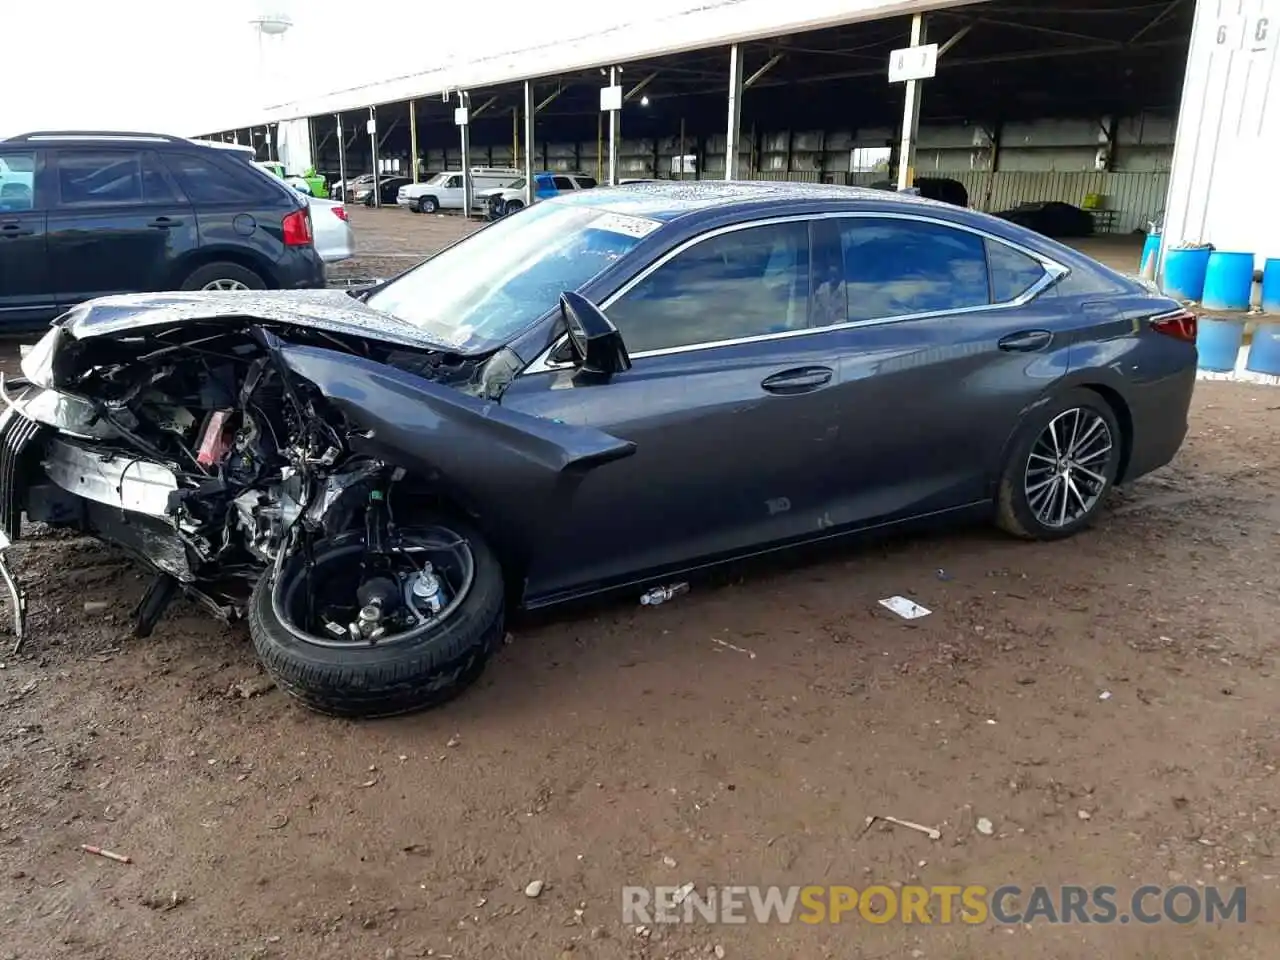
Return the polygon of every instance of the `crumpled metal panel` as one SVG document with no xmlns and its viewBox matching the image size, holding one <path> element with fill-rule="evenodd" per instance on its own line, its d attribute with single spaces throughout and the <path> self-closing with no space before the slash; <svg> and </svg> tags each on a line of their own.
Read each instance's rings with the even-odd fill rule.
<svg viewBox="0 0 1280 960">
<path fill-rule="evenodd" d="M 368 337 L 391 343 L 422 349 L 444 346 L 427 339 L 414 325 L 368 307 L 340 290 L 303 290 L 295 291 L 201 291 L 119 295 L 94 299 L 72 309 L 58 322 L 67 333 L 80 340 L 202 321 L 234 320 L 282 323 L 334 333 Z"/>
</svg>

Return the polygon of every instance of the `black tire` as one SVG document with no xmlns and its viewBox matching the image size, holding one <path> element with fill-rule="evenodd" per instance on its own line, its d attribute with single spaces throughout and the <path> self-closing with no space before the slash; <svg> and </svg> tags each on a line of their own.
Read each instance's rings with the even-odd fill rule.
<svg viewBox="0 0 1280 960">
<path fill-rule="evenodd" d="M 184 279 L 178 288 L 183 291 L 195 291 L 207 289 L 212 284 L 221 282 L 237 284 L 252 290 L 264 289 L 266 285 L 262 277 L 252 270 L 232 262 L 213 262 L 197 268 Z"/>
<path fill-rule="evenodd" d="M 503 215 L 507 215 L 515 213 L 524 208 L 524 204 L 521 200 L 513 199 L 512 200 L 506 201 L 503 208 Z"/>
<path fill-rule="evenodd" d="M 480 677 L 491 653 L 499 646 L 504 624 L 505 592 L 501 566 L 481 536 L 471 525 L 451 517 L 439 521 L 468 541 L 474 560 L 476 577 L 461 606 L 429 636 L 409 642 L 365 647 L 320 646 L 298 639 L 277 619 L 272 606 L 270 576 L 264 575 L 255 587 L 249 605 L 249 627 L 254 646 L 263 667 L 281 689 L 318 713 L 345 718 L 372 718 L 394 716 L 426 709 L 449 701 Z M 320 554 L 324 544 L 316 544 L 316 555 Z"/>
<path fill-rule="evenodd" d="M 997 493 L 996 523 L 1002 530 L 1016 537 L 1032 540 L 1056 540 L 1069 537 L 1091 525 L 1103 507 L 1117 476 L 1125 442 L 1114 410 L 1102 396 L 1088 389 L 1074 388 L 1063 393 L 1028 416 L 1018 428 L 1002 473 Z M 1081 515 L 1063 524 L 1048 524 L 1038 516 L 1028 493 L 1028 469 L 1040 438 L 1058 418 L 1073 411 L 1087 411 L 1101 419 L 1109 433 L 1110 444 L 1109 455 L 1096 473 L 1105 479 L 1100 490 L 1089 489 L 1091 501 Z M 1046 462 L 1042 456 L 1037 456 L 1036 464 Z"/>
<path fill-rule="evenodd" d="M 419 199 L 417 206 L 418 212 L 425 214 L 434 214 L 439 210 L 439 206 L 437 198 L 433 196 L 424 196 Z"/>
</svg>

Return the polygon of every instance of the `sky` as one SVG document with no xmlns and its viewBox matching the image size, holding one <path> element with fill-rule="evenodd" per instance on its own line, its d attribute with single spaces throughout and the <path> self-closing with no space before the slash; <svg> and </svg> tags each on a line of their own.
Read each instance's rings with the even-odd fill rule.
<svg viewBox="0 0 1280 960">
<path fill-rule="evenodd" d="M 545 4 L 503 4 L 493 8 L 494 16 L 466 20 L 466 30 L 449 30 L 446 5 L 354 3 L 349 0 L 93 0 L 69 10 L 66 4 L 48 0 L 23 5 L 22 36 L 56 38 L 56 44 L 18 42 L 14 36 L 5 45 L 5 76 L 32 78 L 24 87 L 10 87 L 0 102 L 0 138 L 35 129 L 128 129 L 183 135 L 226 129 L 263 114 L 266 106 L 435 68 L 451 61 L 550 41 L 568 31 L 577 36 L 626 21 L 641 11 L 651 17 L 702 5 L 698 0 L 646 0 L 643 7 L 600 0 L 557 0 L 553 17 Z M 268 41 L 270 67 L 263 73 L 258 34 L 249 21 L 267 10 L 285 12 L 295 24 L 280 41 Z M 366 9 L 377 12 L 367 25 L 356 21 Z"/>
</svg>

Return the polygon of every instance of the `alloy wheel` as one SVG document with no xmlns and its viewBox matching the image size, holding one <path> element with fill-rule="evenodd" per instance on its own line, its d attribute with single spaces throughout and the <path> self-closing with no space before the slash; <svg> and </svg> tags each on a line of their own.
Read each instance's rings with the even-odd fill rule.
<svg viewBox="0 0 1280 960">
<path fill-rule="evenodd" d="M 205 284 L 201 289 L 205 291 L 243 291 L 251 289 L 248 285 L 240 281 L 231 279 L 218 279 Z"/>
<path fill-rule="evenodd" d="M 1046 527 L 1060 529 L 1071 525 L 1093 512 L 1109 483 L 1109 467 L 1115 452 L 1114 438 L 1108 422 L 1098 412 L 1079 406 L 1063 412 L 1053 418 L 1037 439 L 1029 455 L 1024 478 L 1024 489 L 1028 505 L 1038 521 Z"/>
</svg>

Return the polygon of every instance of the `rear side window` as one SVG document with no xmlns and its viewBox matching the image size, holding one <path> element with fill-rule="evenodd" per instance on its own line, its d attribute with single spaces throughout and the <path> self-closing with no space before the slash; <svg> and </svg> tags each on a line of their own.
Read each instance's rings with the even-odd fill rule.
<svg viewBox="0 0 1280 960">
<path fill-rule="evenodd" d="M 981 236 L 943 225 L 913 220 L 854 218 L 842 224 L 842 241 L 849 321 L 863 321 L 984 306 L 991 303 L 985 245 Z"/>
<path fill-rule="evenodd" d="M 553 182 L 556 189 L 566 191 L 571 191 L 575 189 L 573 182 L 569 177 L 561 176 L 553 177 Z"/>
<path fill-rule="evenodd" d="M 14 150 L 0 153 L 0 212 L 21 212 L 35 209 L 35 184 L 36 152 L 28 150 Z"/>
<path fill-rule="evenodd" d="M 577 176 L 577 182 L 580 189 L 588 189 L 597 187 L 597 182 L 594 178 L 587 176 Z"/>
<path fill-rule="evenodd" d="M 269 175 L 250 166 L 233 160 L 220 160 L 210 155 L 182 152 L 166 153 L 162 158 L 186 195 L 194 203 L 249 203 L 280 198 Z"/>
<path fill-rule="evenodd" d="M 56 163 L 59 200 L 62 206 L 87 206 L 142 203 L 143 199 L 142 151 L 93 149 L 89 150 L 59 150 Z"/>
<path fill-rule="evenodd" d="M 1044 267 L 1036 260 L 1002 243 L 988 240 L 986 244 L 990 271 L 992 299 L 996 303 L 1005 303 L 1016 299 L 1024 294 L 1045 276 Z"/>
</svg>

